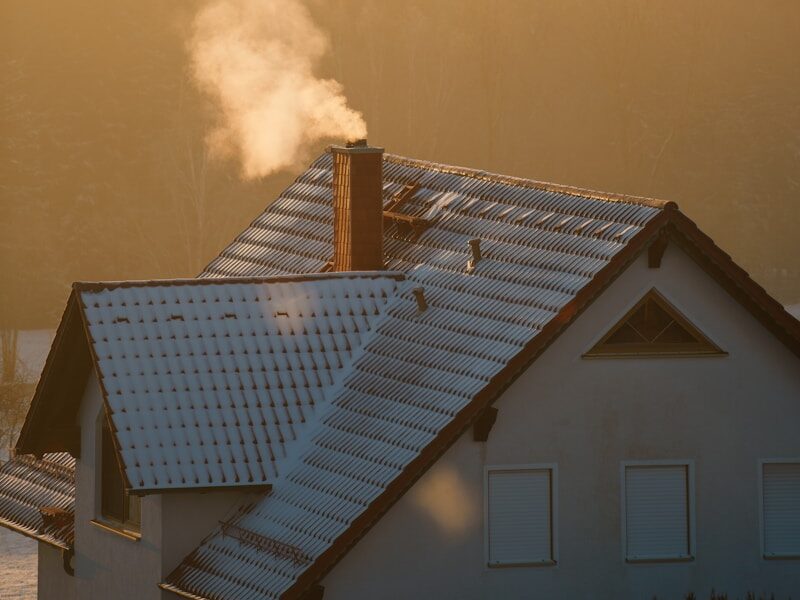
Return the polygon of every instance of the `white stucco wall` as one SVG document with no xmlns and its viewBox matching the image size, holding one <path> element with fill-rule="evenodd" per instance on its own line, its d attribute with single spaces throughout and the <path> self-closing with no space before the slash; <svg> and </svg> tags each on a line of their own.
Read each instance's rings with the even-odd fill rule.
<svg viewBox="0 0 800 600">
<path fill-rule="evenodd" d="M 243 496 L 240 492 L 230 491 L 216 491 L 214 492 L 194 493 L 182 492 L 162 495 L 161 509 L 162 519 L 162 572 L 165 577 L 193 550 L 199 545 L 201 541 L 215 529 L 231 508 L 238 505 Z M 177 596 L 169 594 L 169 598 L 173 599 Z"/>
<path fill-rule="evenodd" d="M 79 424 L 81 428 L 81 456 L 76 465 L 75 546 L 75 575 L 79 599 L 126 598 L 161 599 L 162 593 L 156 585 L 161 574 L 161 496 L 149 496 L 142 499 L 141 524 L 142 540 L 134 541 L 102 529 L 90 522 L 99 515 L 99 492 L 95 487 L 97 471 L 96 449 L 96 422 L 102 408 L 101 392 L 96 377 L 90 376 L 79 412 Z"/>
<path fill-rule="evenodd" d="M 39 559 L 39 600 L 69 600 L 76 597 L 82 600 L 104 600 L 130 598 L 141 600 L 173 600 L 174 595 L 160 590 L 157 585 L 214 527 L 241 496 L 239 492 L 212 492 L 204 493 L 182 492 L 147 496 L 142 499 L 141 540 L 134 541 L 103 529 L 90 522 L 99 515 L 99 494 L 96 488 L 96 422 L 102 406 L 102 398 L 96 378 L 92 376 L 87 384 L 78 417 L 81 428 L 81 456 L 76 465 L 76 482 L 74 579 L 63 571 L 60 552 L 40 544 Z"/>
<path fill-rule="evenodd" d="M 487 443 L 473 442 L 467 431 L 325 578 L 325 599 L 382 598 L 512 599 L 519 598 L 682 598 L 690 590 L 705 598 L 712 588 L 743 598 L 746 591 L 774 592 L 777 598 L 800 597 L 800 560 L 762 560 L 758 506 L 758 461 L 763 458 L 800 457 L 800 361 L 673 244 L 668 247 L 661 269 L 648 269 L 642 256 L 497 400 L 498 418 Z M 696 559 L 685 563 L 626 564 L 622 557 L 620 502 L 620 461 L 644 459 L 694 459 L 696 491 Z M 558 470 L 557 566 L 486 569 L 483 538 L 483 478 L 485 465 L 556 463 Z M 726 357 L 653 359 L 584 359 L 580 358 L 650 287 L 655 287 L 730 355 Z"/>
<path fill-rule="evenodd" d="M 38 600 L 76 600 L 76 583 L 74 577 L 67 574 L 63 567 L 62 551 L 44 543 L 38 543 L 38 579 L 37 596 Z"/>
</svg>

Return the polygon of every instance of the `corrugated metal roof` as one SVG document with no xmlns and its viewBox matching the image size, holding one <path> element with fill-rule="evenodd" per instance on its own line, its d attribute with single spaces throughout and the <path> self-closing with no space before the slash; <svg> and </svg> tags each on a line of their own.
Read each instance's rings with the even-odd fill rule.
<svg viewBox="0 0 800 600">
<path fill-rule="evenodd" d="M 65 549 L 73 544 L 74 522 L 72 518 L 58 527 L 46 526 L 39 509 L 50 507 L 63 510 L 74 515 L 75 484 L 74 477 L 75 460 L 66 453 L 47 454 L 39 460 L 29 456 L 16 456 L 0 466 L 0 524 L 46 543 Z"/>
<path fill-rule="evenodd" d="M 266 484 L 278 475 L 277 462 L 285 456 L 287 447 L 324 400 L 323 390 L 331 387 L 339 371 L 346 367 L 403 276 L 384 273 L 329 274 L 290 279 L 231 281 L 190 280 L 117 284 L 81 284 L 78 290 L 102 386 L 130 488 L 140 491 L 187 488 Z"/>
<path fill-rule="evenodd" d="M 243 507 L 230 523 L 262 539 L 294 549 L 306 562 L 269 550 L 266 544 L 248 544 L 219 530 L 211 536 L 168 578 L 165 587 L 206 598 L 278 598 L 293 586 L 309 565 L 330 548 L 386 489 L 523 348 L 660 212 L 658 205 L 581 196 L 567 190 L 550 190 L 522 180 L 458 170 L 387 156 L 384 165 L 386 201 L 408 183 L 418 183 L 418 192 L 398 209 L 405 214 L 431 219 L 432 225 L 418 238 L 393 226 L 386 230 L 387 267 L 404 272 L 409 280 L 392 300 L 316 426 L 309 431 L 299 459 L 273 486 L 271 494 L 254 504 Z M 321 157 L 205 270 L 206 277 L 227 276 L 240 269 L 256 273 L 282 268 L 284 255 L 292 269 L 302 260 L 309 269 L 319 269 L 331 258 L 330 156 Z M 468 269 L 469 239 L 480 238 L 482 258 L 473 269 Z M 421 312 L 410 288 L 423 287 L 428 309 Z"/>
</svg>

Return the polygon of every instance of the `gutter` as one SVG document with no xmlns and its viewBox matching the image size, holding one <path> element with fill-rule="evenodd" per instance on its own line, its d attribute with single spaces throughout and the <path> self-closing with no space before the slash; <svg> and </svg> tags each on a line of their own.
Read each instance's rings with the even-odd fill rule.
<svg viewBox="0 0 800 600">
<path fill-rule="evenodd" d="M 178 596 L 192 600 L 211 600 L 205 597 L 193 594 L 182 590 L 169 583 L 159 583 L 158 587 L 166 591 L 174 593 Z"/>
<path fill-rule="evenodd" d="M 0 518 L 0 525 L 27 537 L 43 543 L 60 550 L 65 551 L 71 550 L 71 546 L 65 543 L 54 542 L 55 538 L 47 538 L 40 534 L 32 533 L 31 528 L 26 528 L 15 523 L 2 518 Z"/>
</svg>

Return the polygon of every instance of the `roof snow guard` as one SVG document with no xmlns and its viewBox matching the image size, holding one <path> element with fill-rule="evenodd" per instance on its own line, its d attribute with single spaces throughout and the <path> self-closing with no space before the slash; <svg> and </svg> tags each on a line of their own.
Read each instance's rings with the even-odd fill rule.
<svg viewBox="0 0 800 600">
<path fill-rule="evenodd" d="M 71 302 L 77 305 L 106 407 L 129 490 L 136 493 L 185 488 L 265 486 L 278 475 L 278 461 L 286 454 L 286 448 L 323 400 L 323 391 L 331 386 L 338 372 L 349 362 L 354 350 L 359 348 L 403 275 L 387 273 L 345 273 L 277 279 L 201 280 L 76 284 Z M 52 431 L 73 422 L 79 397 L 65 400 L 51 392 L 59 382 L 49 380 L 46 368 L 18 445 L 19 451 L 37 451 L 37 431 Z M 63 401 L 74 406 L 65 423 L 48 424 L 49 406 Z M 51 373 L 58 374 L 58 363 L 69 358 L 60 355 L 48 360 Z M 65 344 L 76 347 L 57 336 L 54 349 Z M 82 386 L 72 386 L 80 396 Z"/>
</svg>

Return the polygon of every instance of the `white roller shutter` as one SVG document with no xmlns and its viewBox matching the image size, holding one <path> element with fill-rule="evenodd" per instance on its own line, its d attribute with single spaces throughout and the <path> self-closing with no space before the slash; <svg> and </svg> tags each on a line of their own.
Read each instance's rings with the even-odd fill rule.
<svg viewBox="0 0 800 600">
<path fill-rule="evenodd" d="M 487 511 L 488 531 L 488 560 L 490 565 L 526 564 L 549 562 L 553 560 L 551 504 L 551 469 L 517 469 L 511 470 L 489 470 L 488 475 Z"/>
<path fill-rule="evenodd" d="M 630 465 L 625 467 L 625 495 L 626 559 L 631 560 L 681 559 L 690 557 L 689 496 L 688 465 Z"/>
<path fill-rule="evenodd" d="M 766 557 L 800 556 L 800 463 L 764 463 L 763 468 L 764 552 Z"/>
</svg>

